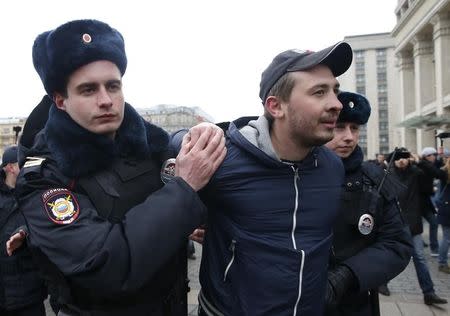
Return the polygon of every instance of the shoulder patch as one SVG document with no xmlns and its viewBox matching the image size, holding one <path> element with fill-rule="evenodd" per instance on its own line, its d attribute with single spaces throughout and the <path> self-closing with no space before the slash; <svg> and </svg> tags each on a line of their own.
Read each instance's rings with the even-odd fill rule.
<svg viewBox="0 0 450 316">
<path fill-rule="evenodd" d="M 24 168 L 35 166 L 37 166 L 41 165 L 44 160 L 45 162 L 45 158 L 37 157 L 26 157 L 26 161 L 23 167 Z"/>
<path fill-rule="evenodd" d="M 64 225 L 69 224 L 75 221 L 79 214 L 79 206 L 78 202 L 72 192 L 64 188 L 56 188 L 45 191 L 42 195 L 42 201 L 47 214 L 52 221 L 57 224 Z"/>
</svg>

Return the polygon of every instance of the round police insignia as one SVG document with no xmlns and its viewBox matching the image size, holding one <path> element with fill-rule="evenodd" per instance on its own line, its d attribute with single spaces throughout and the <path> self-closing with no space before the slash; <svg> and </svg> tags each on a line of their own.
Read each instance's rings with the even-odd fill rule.
<svg viewBox="0 0 450 316">
<path fill-rule="evenodd" d="M 372 232 L 374 225 L 374 221 L 373 217 L 369 214 L 362 214 L 360 218 L 358 224 L 358 228 L 361 234 L 366 235 L 370 234 Z"/>
<path fill-rule="evenodd" d="M 161 178 L 162 182 L 166 184 L 167 183 L 172 179 L 175 177 L 175 171 L 176 159 L 174 158 L 170 158 L 163 163 L 161 170 Z"/>
<path fill-rule="evenodd" d="M 92 39 L 92 37 L 90 36 L 91 35 L 86 33 L 82 35 L 82 39 L 85 44 L 87 44 L 91 43 Z"/>
<path fill-rule="evenodd" d="M 69 224 L 76 220 L 79 214 L 79 206 L 78 202 L 72 192 L 66 189 L 62 188 L 56 188 L 45 191 L 42 195 L 42 200 L 46 211 L 49 217 L 54 223 L 62 225 Z"/>
</svg>

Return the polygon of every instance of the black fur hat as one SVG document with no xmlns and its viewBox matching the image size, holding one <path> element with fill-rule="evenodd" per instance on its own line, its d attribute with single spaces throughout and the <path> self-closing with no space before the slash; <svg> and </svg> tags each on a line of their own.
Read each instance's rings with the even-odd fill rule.
<svg viewBox="0 0 450 316">
<path fill-rule="evenodd" d="M 343 107 L 338 118 L 338 122 L 351 122 L 356 123 L 360 125 L 366 124 L 369 118 L 371 112 L 371 108 L 369 102 L 363 95 L 355 93 L 349 92 L 341 92 L 338 96 L 339 101 L 342 103 Z"/>
<path fill-rule="evenodd" d="M 127 62 L 123 37 L 118 31 L 112 28 L 108 24 L 95 20 L 76 20 L 63 24 L 54 30 L 45 32 L 39 35 L 35 40 L 32 53 L 34 66 L 42 81 L 47 94 L 51 97 L 55 91 L 63 92 L 66 86 L 68 77 L 77 69 L 89 63 L 100 60 L 107 60 L 116 64 L 122 75 L 125 73 Z"/>
</svg>

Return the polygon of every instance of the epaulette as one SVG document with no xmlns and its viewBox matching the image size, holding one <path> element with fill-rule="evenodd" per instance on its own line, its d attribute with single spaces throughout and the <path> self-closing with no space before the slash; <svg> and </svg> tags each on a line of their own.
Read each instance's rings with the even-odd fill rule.
<svg viewBox="0 0 450 316">
<path fill-rule="evenodd" d="M 38 157 L 26 157 L 26 160 L 23 166 L 23 168 L 27 168 L 39 166 L 44 162 L 46 158 Z"/>
<path fill-rule="evenodd" d="M 42 166 L 43 168 L 43 164 L 46 159 L 41 157 L 26 157 L 25 163 L 24 164 L 22 168 L 22 172 L 25 178 L 29 180 L 34 178 L 39 175 L 40 177 Z"/>
<path fill-rule="evenodd" d="M 380 193 L 385 199 L 389 201 L 395 199 L 404 192 L 408 188 L 393 174 L 388 172 L 379 166 L 371 162 L 363 162 L 362 167 L 361 165 L 363 174 L 369 178 L 374 184 L 376 189 L 380 191 Z"/>
</svg>

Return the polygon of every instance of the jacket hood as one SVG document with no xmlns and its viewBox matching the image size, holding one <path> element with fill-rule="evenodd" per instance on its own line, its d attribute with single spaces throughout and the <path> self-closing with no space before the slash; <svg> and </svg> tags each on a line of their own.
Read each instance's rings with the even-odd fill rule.
<svg viewBox="0 0 450 316">
<path fill-rule="evenodd" d="M 269 123 L 263 115 L 259 117 L 246 117 L 240 118 L 230 123 L 227 132 L 231 142 L 251 154 L 255 156 L 263 163 L 269 166 L 278 167 L 281 165 L 290 165 L 294 163 L 282 162 L 275 152 L 270 137 L 270 130 Z M 306 157 L 301 161 L 295 163 L 301 169 L 317 167 L 319 160 L 320 153 L 324 151 L 332 151 L 322 145 L 318 147 L 313 147 Z"/>
</svg>

